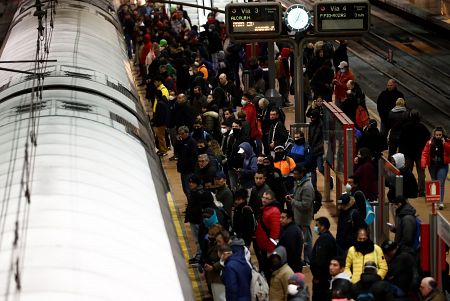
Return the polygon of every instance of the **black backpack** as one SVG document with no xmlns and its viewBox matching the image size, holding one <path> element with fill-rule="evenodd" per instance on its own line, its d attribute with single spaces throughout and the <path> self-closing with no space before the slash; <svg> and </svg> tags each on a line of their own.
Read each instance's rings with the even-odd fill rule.
<svg viewBox="0 0 450 301">
<path fill-rule="evenodd" d="M 322 194 L 317 190 L 315 190 L 315 194 L 313 204 L 313 213 L 316 214 L 320 209 L 322 205 Z"/>
</svg>

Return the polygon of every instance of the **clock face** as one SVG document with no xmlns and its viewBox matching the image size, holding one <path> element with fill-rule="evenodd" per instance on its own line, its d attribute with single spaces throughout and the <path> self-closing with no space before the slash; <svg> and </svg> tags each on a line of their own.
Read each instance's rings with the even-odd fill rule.
<svg viewBox="0 0 450 301">
<path fill-rule="evenodd" d="M 303 31 L 309 26 L 311 17 L 309 12 L 304 6 L 297 4 L 290 6 L 287 10 L 285 14 L 285 20 L 286 24 L 291 31 Z"/>
</svg>

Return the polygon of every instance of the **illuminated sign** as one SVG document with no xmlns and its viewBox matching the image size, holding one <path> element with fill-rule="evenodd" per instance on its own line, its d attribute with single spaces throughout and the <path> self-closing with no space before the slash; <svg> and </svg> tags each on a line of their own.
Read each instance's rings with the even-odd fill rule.
<svg viewBox="0 0 450 301">
<path fill-rule="evenodd" d="M 332 33 L 343 35 L 363 33 L 369 31 L 370 7 L 369 2 L 320 2 L 315 4 L 315 29 L 317 33 L 334 34 Z"/>
<path fill-rule="evenodd" d="M 269 2 L 261 3 L 252 2 L 250 3 L 231 3 L 226 5 L 225 10 L 225 17 L 228 35 L 235 38 L 266 38 L 279 36 L 281 32 L 281 16 L 282 8 L 279 3 L 267 3 Z"/>
</svg>

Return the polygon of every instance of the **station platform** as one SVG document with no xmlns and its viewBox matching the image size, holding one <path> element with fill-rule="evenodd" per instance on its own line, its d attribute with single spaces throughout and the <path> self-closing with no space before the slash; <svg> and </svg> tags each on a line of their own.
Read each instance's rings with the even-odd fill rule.
<svg viewBox="0 0 450 301">
<path fill-rule="evenodd" d="M 194 256 L 195 246 L 188 223 L 184 223 L 184 212 L 187 202 L 186 198 L 182 190 L 180 176 L 176 170 L 176 162 L 168 159 L 174 154 L 170 151 L 168 156 L 162 157 L 161 161 L 168 179 L 171 191 L 168 195 L 169 206 L 171 210 L 172 219 L 177 231 L 177 235 L 188 266 L 188 259 Z M 209 296 L 205 279 L 203 274 L 195 267 L 191 266 L 189 272 L 196 300 L 201 301 L 204 297 Z M 330 231 L 335 235 L 337 228 L 337 215 L 335 203 L 335 192 L 331 191 L 331 202 L 324 202 L 316 217 L 324 216 L 330 219 L 331 225 Z M 419 216 L 423 223 L 428 223 L 431 210 L 431 205 L 425 202 L 425 198 L 421 197 L 414 199 L 410 199 L 410 203 L 415 207 Z M 447 193 L 445 199 L 446 209 L 438 211 L 448 220 L 450 220 L 450 185 L 450 179 L 446 180 L 446 189 Z M 287 128 L 294 121 L 294 106 L 284 108 Z M 376 104 L 368 98 L 367 105 L 371 117 L 379 120 L 376 109 Z M 312 284 L 312 274 L 308 268 L 304 268 L 305 281 L 309 288 L 311 294 Z M 138 86 L 142 104 L 145 108 L 149 107 L 145 99 L 145 88 L 142 86 Z M 318 173 L 318 188 L 322 193 L 324 190 L 324 182 L 322 174 Z M 252 255 L 252 262 L 257 265 L 256 257 Z M 431 180 L 427 170 L 426 175 L 426 180 Z M 289 97 L 292 104 L 294 101 L 293 96 Z M 314 241 L 318 235 L 313 234 Z M 392 215 L 389 220 L 393 221 Z M 136 85 L 139 81 L 136 78 Z"/>
</svg>

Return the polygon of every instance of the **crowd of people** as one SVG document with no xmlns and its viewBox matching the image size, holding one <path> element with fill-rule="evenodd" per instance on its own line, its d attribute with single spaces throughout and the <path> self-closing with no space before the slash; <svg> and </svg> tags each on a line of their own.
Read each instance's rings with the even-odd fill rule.
<svg viewBox="0 0 450 301">
<path fill-rule="evenodd" d="M 431 134 L 421 122 L 419 112 L 408 107 L 402 93 L 397 89 L 395 80 L 390 79 L 376 102 L 381 121 L 381 132 L 377 122 L 369 117 L 364 94 L 349 66 L 346 41 L 340 41 L 336 49 L 330 41 L 310 42 L 304 49 L 305 99 L 312 102 L 305 115 L 310 119 L 307 135 L 301 130 L 291 133 L 286 129 L 284 109 L 263 96 L 268 86 L 264 70 L 269 60 L 265 46 L 261 43 L 258 57 L 246 58 L 244 45 L 233 42 L 226 35 L 224 22 L 217 20 L 215 11 L 208 14 L 207 22 L 199 28 L 192 23 L 186 11 L 179 5 L 167 12 L 164 6 L 148 1 L 140 7 L 123 0 L 118 12 L 123 28 L 129 58 L 140 70 L 159 156 L 165 157 L 171 148 L 174 154 L 169 160 L 176 162 L 187 203 L 184 222 L 189 223 L 196 248 L 194 257 L 188 261 L 205 275 L 211 300 L 255 300 L 255 277 L 262 274 L 270 285 L 266 297 L 272 300 L 309 300 L 310 294 L 302 270 L 307 267 L 313 275 L 312 300 L 419 300 L 420 293 L 425 300 L 443 300 L 434 280 L 426 277 L 420 282 L 416 237 L 417 229 L 415 210 L 407 199 L 423 196 L 425 187 L 425 170 L 428 166 L 432 178 L 442 181 L 439 208 L 444 209 L 444 182 L 450 161 L 450 143 L 443 129 L 438 127 Z M 324 139 L 323 130 L 324 101 L 334 101 L 354 123 L 357 130 L 357 154 L 353 176 L 349 177 L 346 191 L 337 201 L 338 212 L 336 237 L 330 231 L 330 221 L 317 213 L 321 198 L 317 185 L 317 170 L 323 174 Z M 395 209 L 396 223 L 390 227 L 396 238 L 379 246 L 370 240 L 366 220 L 366 200 L 376 200 L 378 191 L 377 162 L 386 148 L 392 164 L 399 169 L 404 179 L 403 192 L 395 192 L 395 186 L 391 186 L 387 197 Z M 291 49 L 280 44 L 275 59 L 275 74 L 284 105 L 289 106 L 289 94 L 293 94 L 293 55 Z M 239 66 L 249 69 L 249 88 L 243 92 Z M 255 254 L 260 272 L 256 274 L 250 251 Z M 419 181 L 412 172 L 415 163 Z M 317 237 L 314 243 L 313 231 Z"/>
</svg>

